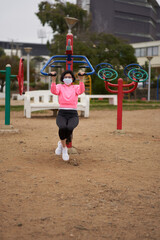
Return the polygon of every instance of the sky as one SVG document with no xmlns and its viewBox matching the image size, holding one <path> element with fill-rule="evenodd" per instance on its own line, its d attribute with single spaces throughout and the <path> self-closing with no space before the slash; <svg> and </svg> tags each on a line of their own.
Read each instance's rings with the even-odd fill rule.
<svg viewBox="0 0 160 240">
<path fill-rule="evenodd" d="M 51 40 L 53 35 L 52 30 L 49 26 L 46 25 L 43 27 L 40 21 L 36 15 L 35 16 L 35 12 L 38 12 L 38 4 L 43 1 L 41 0 L 0 0 L 0 41 L 26 42 L 27 43 L 45 43 L 48 41 L 46 40 Z M 76 0 L 68 0 L 69 2 L 76 3 Z M 49 0 L 49 2 L 54 3 L 54 0 Z M 160 0 L 156 1 L 160 4 Z M 45 38 L 40 37 L 45 35 Z"/>
<path fill-rule="evenodd" d="M 52 30 L 49 26 L 45 25 L 45 27 L 43 27 L 40 21 L 36 15 L 35 16 L 35 12 L 38 12 L 38 4 L 43 1 L 41 0 L 0 0 L 0 41 L 11 41 L 15 42 L 36 43 L 45 43 L 48 41 L 46 40 L 51 40 L 53 35 Z M 46 37 L 42 39 L 39 35 L 39 32 L 44 34 L 40 34 L 41 35 L 46 36 Z M 68 0 L 69 2 L 76 3 L 76 0 Z M 54 3 L 54 0 L 49 0 L 49 2 Z"/>
</svg>

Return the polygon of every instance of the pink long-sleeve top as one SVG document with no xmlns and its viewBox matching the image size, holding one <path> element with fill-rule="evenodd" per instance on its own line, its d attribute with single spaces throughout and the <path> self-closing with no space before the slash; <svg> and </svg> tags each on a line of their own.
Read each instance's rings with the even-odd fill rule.
<svg viewBox="0 0 160 240">
<path fill-rule="evenodd" d="M 78 97 L 78 95 L 82 94 L 85 90 L 85 86 L 83 82 L 79 82 L 81 83 L 78 85 L 72 85 L 72 84 L 68 86 L 65 84 L 60 84 L 52 83 L 51 86 L 51 92 L 54 94 L 59 96 L 59 100 L 60 108 L 73 109 L 77 109 Z"/>
</svg>

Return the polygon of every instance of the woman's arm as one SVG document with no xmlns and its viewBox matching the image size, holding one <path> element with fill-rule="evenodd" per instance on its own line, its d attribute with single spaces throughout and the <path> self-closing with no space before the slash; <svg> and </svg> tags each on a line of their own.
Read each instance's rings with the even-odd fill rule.
<svg viewBox="0 0 160 240">
<path fill-rule="evenodd" d="M 52 83 L 56 83 L 56 79 L 57 73 L 54 71 L 49 74 L 52 76 Z"/>
<path fill-rule="evenodd" d="M 78 73 L 79 85 L 77 90 L 77 94 L 79 95 L 83 93 L 84 92 L 85 92 L 84 78 L 84 72 L 80 72 Z"/>
<path fill-rule="evenodd" d="M 86 73 L 79 71 L 78 74 L 78 78 L 80 82 L 84 82 L 84 74 Z"/>
<path fill-rule="evenodd" d="M 51 92 L 56 95 L 60 94 L 59 93 L 59 89 L 56 85 L 56 73 L 54 70 L 52 73 L 51 71 L 52 81 L 51 88 Z"/>
</svg>

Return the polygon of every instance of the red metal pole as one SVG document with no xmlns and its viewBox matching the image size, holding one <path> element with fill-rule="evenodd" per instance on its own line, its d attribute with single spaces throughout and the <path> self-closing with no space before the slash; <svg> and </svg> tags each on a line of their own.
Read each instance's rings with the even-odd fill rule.
<svg viewBox="0 0 160 240">
<path fill-rule="evenodd" d="M 109 82 L 105 81 L 105 86 L 106 90 L 112 93 L 117 93 L 118 97 L 117 110 L 117 130 L 122 130 L 122 114 L 123 98 L 123 94 L 126 93 L 130 93 L 132 92 L 137 88 L 138 82 L 133 82 L 129 84 L 124 84 L 123 86 L 123 79 L 121 78 L 118 79 L 118 84 L 113 84 Z M 134 87 L 131 89 L 127 90 L 123 90 L 123 87 Z M 113 90 L 109 88 L 109 86 L 112 87 L 116 87 L 117 89 L 118 90 Z"/>
<path fill-rule="evenodd" d="M 66 66 L 66 70 L 70 70 L 73 71 L 73 58 L 72 60 L 71 55 L 73 55 L 73 35 L 72 33 L 68 33 L 66 37 L 66 53 L 67 57 Z"/>
<path fill-rule="evenodd" d="M 73 71 L 73 60 L 71 56 L 73 55 L 73 35 L 72 33 L 68 33 L 66 37 L 66 56 L 67 54 L 66 58 L 67 56 L 66 63 L 66 70 L 70 70 Z M 72 148 L 72 136 L 70 136 L 71 140 L 66 142 L 67 148 Z"/>
<path fill-rule="evenodd" d="M 123 95 L 123 80 L 124 79 L 120 78 L 118 80 L 118 98 L 117 113 L 117 130 L 122 130 L 122 111 Z"/>
</svg>

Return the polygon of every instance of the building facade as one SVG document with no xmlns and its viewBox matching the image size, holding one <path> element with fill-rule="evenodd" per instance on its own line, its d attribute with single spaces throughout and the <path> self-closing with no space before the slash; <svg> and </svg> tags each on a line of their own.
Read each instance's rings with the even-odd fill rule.
<svg viewBox="0 0 160 240">
<path fill-rule="evenodd" d="M 91 30 L 94 32 L 100 33 L 102 32 L 115 35 L 116 36 L 126 40 L 130 43 L 143 42 L 160 40 L 160 7 L 156 0 L 106 0 L 77 0 L 77 4 L 84 9 L 91 13 L 92 21 Z"/>
<path fill-rule="evenodd" d="M 48 58 L 48 57 L 50 53 L 46 45 L 46 44 L 31 43 L 15 42 L 4 41 L 0 41 L 0 48 L 4 49 L 4 52 L 9 56 L 15 55 L 19 57 L 23 57 L 25 58 L 27 54 L 25 51 L 25 48 L 28 47 L 32 48 L 31 53 L 32 54 L 30 54 L 32 58 L 35 57 L 42 56 L 40 57 Z"/>
<path fill-rule="evenodd" d="M 160 39 L 159 41 L 155 41 L 145 42 L 135 43 L 131 44 L 132 46 L 135 50 L 135 55 L 139 64 L 142 66 L 148 61 L 148 57 L 151 57 L 151 66 L 156 69 L 156 76 L 159 76 L 160 74 Z"/>
<path fill-rule="evenodd" d="M 89 13 L 90 11 L 90 0 L 77 0 L 77 5 L 81 7 L 81 8 L 85 10 Z"/>
</svg>

